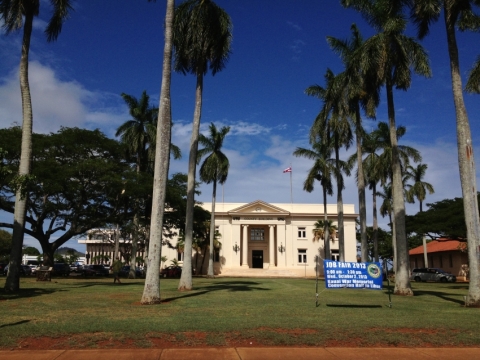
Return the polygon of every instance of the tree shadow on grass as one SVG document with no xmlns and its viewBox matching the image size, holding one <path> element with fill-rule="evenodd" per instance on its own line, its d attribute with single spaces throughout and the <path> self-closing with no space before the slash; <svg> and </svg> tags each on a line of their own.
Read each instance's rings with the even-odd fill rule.
<svg viewBox="0 0 480 360">
<path fill-rule="evenodd" d="M 241 292 L 250 291 L 266 291 L 271 290 L 267 288 L 255 287 L 260 283 L 251 281 L 243 281 L 235 282 L 231 282 L 223 282 L 218 284 L 206 285 L 198 287 L 197 286 L 193 292 L 180 293 L 180 296 L 173 297 L 162 299 L 162 303 L 169 302 L 190 297 L 199 296 L 215 291 Z"/>
<path fill-rule="evenodd" d="M 19 321 L 14 323 L 2 324 L 0 324 L 0 328 L 12 326 L 19 325 L 30 322 L 32 320 L 21 320 L 23 321 Z"/>
<path fill-rule="evenodd" d="M 447 293 L 438 291 L 418 290 L 414 290 L 415 296 L 425 296 L 423 295 L 435 296 L 447 301 L 455 303 L 463 306 L 464 305 L 464 301 L 460 299 L 452 298 L 450 293 Z"/>
<path fill-rule="evenodd" d="M 0 301 L 12 300 L 24 298 L 28 298 L 40 296 L 45 295 L 49 295 L 55 293 L 69 291 L 65 289 L 58 289 L 52 288 L 54 289 L 34 288 L 30 288 L 22 289 L 22 288 L 16 293 L 7 293 L 4 289 L 0 290 Z"/>
<path fill-rule="evenodd" d="M 346 304 L 342 304 L 344 305 L 338 304 L 326 304 L 327 307 L 331 307 L 346 308 L 383 308 L 383 306 L 381 305 L 364 305 Z"/>
</svg>

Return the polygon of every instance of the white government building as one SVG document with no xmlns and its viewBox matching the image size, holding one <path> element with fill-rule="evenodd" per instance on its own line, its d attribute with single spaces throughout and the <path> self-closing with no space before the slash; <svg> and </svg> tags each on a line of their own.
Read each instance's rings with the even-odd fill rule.
<svg viewBox="0 0 480 360">
<path fill-rule="evenodd" d="M 214 268 L 216 275 L 293 276 L 315 276 L 316 260 L 320 263 L 324 257 L 324 240 L 313 241 L 314 223 L 324 218 L 323 204 L 268 203 L 258 200 L 248 203 L 216 203 L 215 220 L 216 228 L 221 235 L 221 248 L 216 252 Z M 358 216 L 352 204 L 344 204 L 345 262 L 357 262 L 355 221 Z M 87 245 L 86 253 L 92 258 L 100 251 L 110 254 L 113 259 L 113 245 L 111 241 L 106 241 L 90 238 L 78 241 Z M 183 253 L 164 245 L 161 253 L 169 260 L 162 266 L 168 266 L 172 259 L 183 260 Z M 193 267 L 203 264 L 202 273 L 206 274 L 208 256 L 204 262 L 202 254 L 193 251 Z M 339 255 L 338 238 L 330 240 L 330 259 L 337 260 Z M 329 204 L 327 208 L 328 219 L 337 225 L 337 205 Z M 203 203 L 203 208 L 211 211 L 211 203 Z M 145 256 L 142 252 L 136 256 Z M 177 242 L 173 238 L 172 245 Z"/>
</svg>

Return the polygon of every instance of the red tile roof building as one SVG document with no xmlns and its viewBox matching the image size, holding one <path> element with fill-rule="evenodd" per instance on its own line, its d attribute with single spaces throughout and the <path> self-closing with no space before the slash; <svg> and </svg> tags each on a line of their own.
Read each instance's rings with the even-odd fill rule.
<svg viewBox="0 0 480 360">
<path fill-rule="evenodd" d="M 439 239 L 431 241 L 427 243 L 427 256 L 428 264 L 426 265 L 424 261 L 424 252 L 423 245 L 410 250 L 409 252 L 410 258 L 410 265 L 411 269 L 416 268 L 428 267 L 433 268 L 440 268 L 457 276 L 460 280 L 467 277 L 468 273 L 468 258 L 466 242 L 462 241 L 440 238 Z"/>
</svg>

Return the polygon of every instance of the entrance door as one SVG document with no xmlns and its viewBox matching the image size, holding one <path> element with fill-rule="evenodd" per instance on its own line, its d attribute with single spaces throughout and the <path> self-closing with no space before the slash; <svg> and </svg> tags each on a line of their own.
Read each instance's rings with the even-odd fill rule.
<svg viewBox="0 0 480 360">
<path fill-rule="evenodd" d="M 263 268 L 263 250 L 252 250 L 252 268 Z"/>
</svg>

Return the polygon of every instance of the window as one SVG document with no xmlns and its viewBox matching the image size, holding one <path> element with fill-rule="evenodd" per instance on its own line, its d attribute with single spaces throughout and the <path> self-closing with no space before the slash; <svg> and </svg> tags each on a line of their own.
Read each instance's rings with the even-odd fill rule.
<svg viewBox="0 0 480 360">
<path fill-rule="evenodd" d="M 252 228 L 251 231 L 250 236 L 251 234 L 250 240 L 253 241 L 263 241 L 264 239 L 264 229 L 262 228 Z"/>
<path fill-rule="evenodd" d="M 452 254 L 449 254 L 449 263 L 451 269 L 453 266 L 453 258 Z"/>
<path fill-rule="evenodd" d="M 214 262 L 220 262 L 220 253 L 219 249 L 215 249 L 214 252 Z"/>
<path fill-rule="evenodd" d="M 307 250 L 305 249 L 298 249 L 298 263 L 306 264 L 307 262 Z"/>
<path fill-rule="evenodd" d="M 177 252 L 177 260 L 179 261 L 183 261 L 183 257 L 184 253 L 182 252 Z"/>
<path fill-rule="evenodd" d="M 301 239 L 305 239 L 306 237 L 306 228 L 304 227 L 298 227 L 298 238 Z"/>
<path fill-rule="evenodd" d="M 443 258 L 441 254 L 439 257 L 439 263 L 440 263 L 439 267 L 442 268 L 443 268 Z"/>
</svg>

